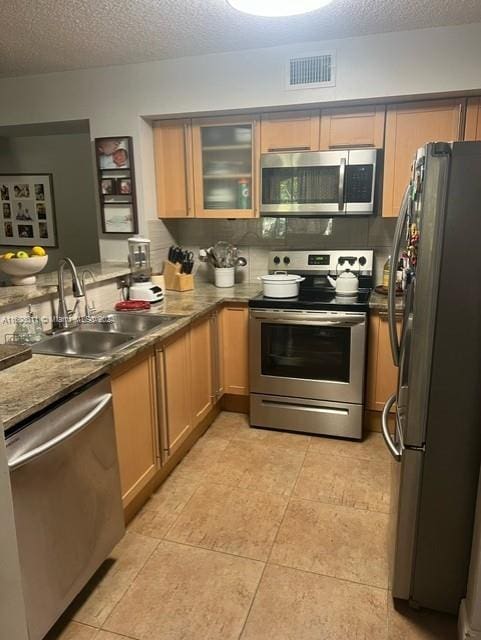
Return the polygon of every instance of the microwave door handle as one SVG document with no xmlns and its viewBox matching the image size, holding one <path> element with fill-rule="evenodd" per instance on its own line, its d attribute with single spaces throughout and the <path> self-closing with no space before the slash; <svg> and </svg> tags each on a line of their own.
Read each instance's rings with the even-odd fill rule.
<svg viewBox="0 0 481 640">
<path fill-rule="evenodd" d="M 338 197 L 338 210 L 343 211 L 345 206 L 344 199 L 345 172 L 346 170 L 346 159 L 342 157 L 340 161 L 339 174 Z"/>
<path fill-rule="evenodd" d="M 395 366 L 399 366 L 400 346 L 396 325 L 396 286 L 397 264 L 406 221 L 409 208 L 409 201 L 410 187 L 408 186 L 404 194 L 394 236 L 392 252 L 391 253 L 391 265 L 389 277 L 388 294 L 387 306 L 388 310 L 388 322 L 390 341 L 393 361 Z"/>
</svg>

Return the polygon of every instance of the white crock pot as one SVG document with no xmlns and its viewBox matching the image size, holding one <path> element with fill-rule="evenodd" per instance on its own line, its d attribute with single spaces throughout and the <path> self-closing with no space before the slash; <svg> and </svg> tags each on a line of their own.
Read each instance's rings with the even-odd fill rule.
<svg viewBox="0 0 481 640">
<path fill-rule="evenodd" d="M 288 274 L 284 272 L 276 272 L 273 274 L 265 275 L 258 278 L 263 284 L 263 293 L 265 297 L 276 298 L 290 298 L 298 296 L 300 284 L 306 278 L 293 274 Z"/>
</svg>

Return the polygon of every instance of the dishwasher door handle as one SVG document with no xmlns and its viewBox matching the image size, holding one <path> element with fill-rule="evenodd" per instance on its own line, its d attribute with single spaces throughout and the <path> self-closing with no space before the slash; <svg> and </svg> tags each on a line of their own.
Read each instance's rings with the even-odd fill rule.
<svg viewBox="0 0 481 640">
<path fill-rule="evenodd" d="M 112 394 L 108 393 L 103 395 L 101 399 L 93 409 L 77 422 L 55 437 L 12 460 L 7 464 L 10 472 L 43 455 L 85 428 L 103 412 L 112 400 Z"/>
</svg>

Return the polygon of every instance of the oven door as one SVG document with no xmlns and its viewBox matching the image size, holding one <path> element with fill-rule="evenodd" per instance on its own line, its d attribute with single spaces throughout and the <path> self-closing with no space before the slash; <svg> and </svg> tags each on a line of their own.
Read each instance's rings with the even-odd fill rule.
<svg viewBox="0 0 481 640">
<path fill-rule="evenodd" d="M 366 313 L 341 312 L 270 310 L 254 310 L 250 312 L 250 392 L 282 396 L 362 404 L 364 383 L 366 331 Z"/>
</svg>

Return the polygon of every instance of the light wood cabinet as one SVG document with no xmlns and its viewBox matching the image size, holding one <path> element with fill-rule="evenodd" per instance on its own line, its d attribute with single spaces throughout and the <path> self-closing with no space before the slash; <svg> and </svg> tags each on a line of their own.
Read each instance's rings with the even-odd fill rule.
<svg viewBox="0 0 481 640">
<path fill-rule="evenodd" d="M 260 135 L 261 153 L 273 152 L 306 151 L 314 151 L 319 149 L 320 115 L 320 110 L 302 111 L 265 113 L 261 116 Z"/>
<path fill-rule="evenodd" d="M 383 314 L 373 313 L 369 318 L 367 387 L 366 392 L 366 408 L 375 411 L 382 411 L 388 398 L 397 391 L 397 384 L 398 368 L 393 365 L 387 317 Z M 398 333 L 401 329 L 401 319 L 398 323 Z"/>
<path fill-rule="evenodd" d="M 320 140 L 320 150 L 356 147 L 364 147 L 383 148 L 384 141 L 385 106 L 375 106 L 373 107 L 355 107 L 326 109 L 321 111 Z"/>
<path fill-rule="evenodd" d="M 194 212 L 191 121 L 187 120 L 172 120 L 154 122 L 154 148 L 158 217 L 163 218 L 180 218 L 193 216 Z"/>
<path fill-rule="evenodd" d="M 173 339 L 158 349 L 156 355 L 157 359 L 159 418 L 161 448 L 163 462 L 178 449 L 193 428 L 192 415 L 191 370 L 191 353 L 190 334 L 187 329 L 180 334 L 176 334 Z"/>
<path fill-rule="evenodd" d="M 228 394 L 241 395 L 248 395 L 249 391 L 248 370 L 248 309 L 246 305 L 228 305 L 221 310 L 220 317 L 223 346 L 223 384 L 224 392 Z"/>
<path fill-rule="evenodd" d="M 192 122 L 195 216 L 203 218 L 250 218 L 257 216 L 259 150 L 257 130 L 257 118 L 247 118 L 239 116 L 232 116 L 221 118 L 200 118 Z"/>
<path fill-rule="evenodd" d="M 425 143 L 433 141 L 452 141 L 462 139 L 461 127 L 463 120 L 465 100 L 461 99 L 452 100 L 440 100 L 393 105 L 388 107 L 386 121 L 384 176 L 382 213 L 383 217 L 394 217 L 398 215 L 403 193 L 410 179 L 412 162 L 417 149 Z"/>
<path fill-rule="evenodd" d="M 465 135 L 464 138 L 468 141 L 481 141 L 481 98 L 477 97 L 468 99 L 466 115 Z"/>
<path fill-rule="evenodd" d="M 213 325 L 211 316 L 207 316 L 191 324 L 190 337 L 190 359 L 191 381 L 192 422 L 194 427 L 198 424 L 206 417 L 213 406 L 215 397 L 214 391 L 213 362 L 215 356 L 213 352 L 214 344 L 214 337 L 212 334 Z"/>
<path fill-rule="evenodd" d="M 155 376 L 155 356 L 151 350 L 147 355 L 142 355 L 118 367 L 113 371 L 111 379 L 115 425 L 120 473 L 123 506 L 126 507 L 156 474 L 158 467 L 158 445 Z"/>
</svg>

